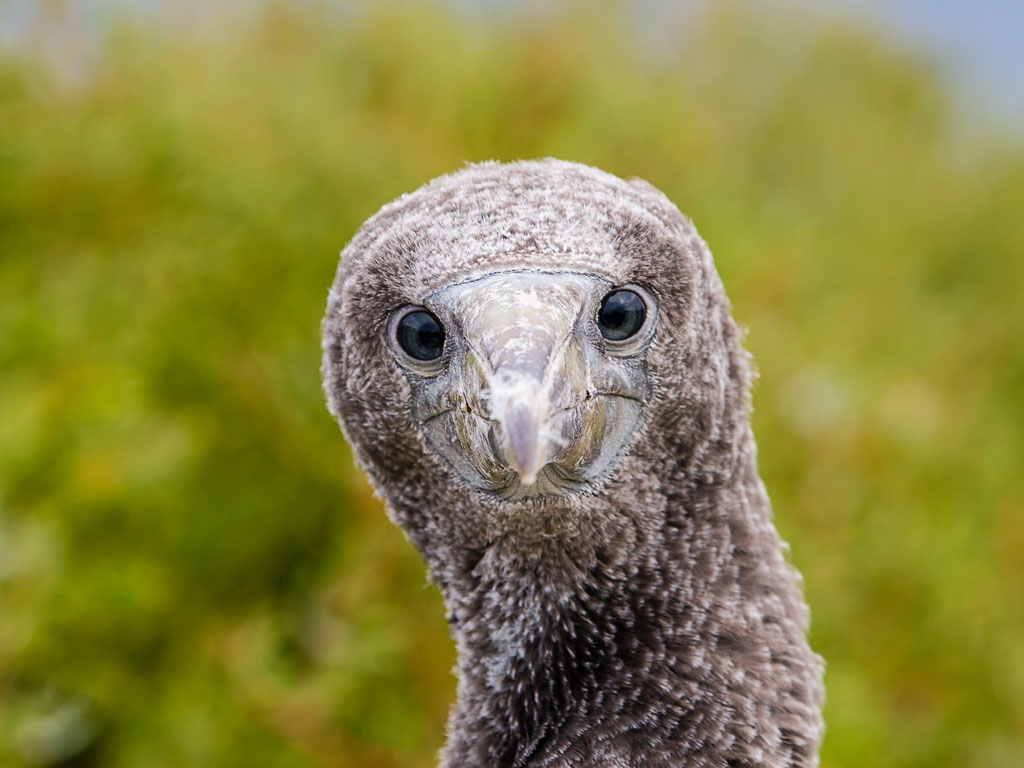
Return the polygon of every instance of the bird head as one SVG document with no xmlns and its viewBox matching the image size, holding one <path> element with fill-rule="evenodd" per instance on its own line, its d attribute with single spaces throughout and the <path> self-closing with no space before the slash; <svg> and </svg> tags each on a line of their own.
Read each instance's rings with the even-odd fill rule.
<svg viewBox="0 0 1024 768">
<path fill-rule="evenodd" d="M 665 196 L 644 181 L 625 181 L 593 168 L 555 160 L 479 164 L 438 179 L 388 205 L 366 223 L 343 252 L 324 323 L 324 378 L 329 404 L 396 519 L 420 545 L 435 527 L 462 526 L 465 539 L 493 538 L 496 521 L 519 517 L 524 509 L 582 509 L 620 488 L 614 502 L 621 507 L 674 472 L 699 470 L 695 462 L 727 424 L 746 422 L 747 366 L 710 253 L 691 225 Z"/>
</svg>

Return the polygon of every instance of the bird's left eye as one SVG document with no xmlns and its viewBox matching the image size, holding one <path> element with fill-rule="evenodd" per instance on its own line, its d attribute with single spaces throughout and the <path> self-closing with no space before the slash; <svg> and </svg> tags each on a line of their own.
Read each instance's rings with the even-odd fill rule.
<svg viewBox="0 0 1024 768">
<path fill-rule="evenodd" d="M 439 359 L 442 355 L 445 338 L 444 329 L 437 317 L 432 313 L 426 310 L 415 310 L 404 315 L 399 321 L 395 330 L 396 339 L 402 350 L 416 361 L 429 362 Z"/>
</svg>

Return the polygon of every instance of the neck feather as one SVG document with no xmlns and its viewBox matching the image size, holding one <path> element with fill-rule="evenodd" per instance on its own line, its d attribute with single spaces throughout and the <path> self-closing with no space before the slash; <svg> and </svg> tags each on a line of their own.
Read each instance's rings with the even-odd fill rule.
<svg viewBox="0 0 1024 768">
<path fill-rule="evenodd" d="M 510 535 L 465 556 L 462 569 L 446 590 L 460 655 L 459 703 L 453 713 L 446 766 L 629 765 L 632 738 L 644 745 L 646 758 L 685 759 L 692 765 L 812 765 L 819 724 L 815 707 L 820 690 L 818 663 L 804 640 L 806 613 L 792 571 L 783 559 L 781 543 L 771 524 L 766 496 L 754 470 L 752 453 L 725 481 L 692 485 L 682 494 L 662 494 L 660 508 L 651 516 L 595 498 L 586 510 L 546 513 L 545 522 L 563 535 L 547 535 L 543 527 L 523 526 L 535 536 Z"/>
</svg>

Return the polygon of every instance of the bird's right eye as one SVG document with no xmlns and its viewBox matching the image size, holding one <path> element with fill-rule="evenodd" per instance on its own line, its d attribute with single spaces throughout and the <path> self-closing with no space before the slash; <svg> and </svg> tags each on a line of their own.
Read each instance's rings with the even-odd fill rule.
<svg viewBox="0 0 1024 768">
<path fill-rule="evenodd" d="M 602 301 L 597 317 L 597 321 L 600 332 L 607 339 L 614 342 L 623 341 L 637 334 L 644 324 L 647 314 L 647 308 L 641 296 L 633 290 L 625 289 L 618 289 L 607 294 Z"/>
<path fill-rule="evenodd" d="M 396 340 L 403 351 L 415 360 L 425 362 L 435 361 L 441 357 L 445 339 L 445 331 L 437 317 L 429 311 L 420 309 L 409 312 L 400 319 L 395 330 Z"/>
</svg>

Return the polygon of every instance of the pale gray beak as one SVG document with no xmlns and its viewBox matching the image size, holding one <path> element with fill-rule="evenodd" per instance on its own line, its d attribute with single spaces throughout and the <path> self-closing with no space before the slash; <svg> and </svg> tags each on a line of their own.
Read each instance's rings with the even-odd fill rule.
<svg viewBox="0 0 1024 768">
<path fill-rule="evenodd" d="M 451 358 L 444 373 L 431 382 L 413 382 L 426 435 L 436 450 L 469 481 L 513 497 L 557 493 L 595 475 L 612 461 L 633 430 L 649 391 L 645 370 L 634 361 L 612 359 L 601 351 L 592 315 L 610 284 L 593 276 L 568 273 L 504 272 L 449 286 L 428 297 L 428 303 L 444 320 L 450 336 Z"/>
<path fill-rule="evenodd" d="M 467 342 L 465 392 L 471 408 L 490 421 L 487 438 L 500 450 L 500 460 L 519 475 L 520 484 L 533 486 L 541 469 L 559 454 L 573 436 L 564 434 L 554 416 L 586 401 L 588 389 L 586 360 L 571 337 L 587 290 L 575 276 L 519 275 L 497 277 L 460 286 L 453 294 L 453 311 L 460 317 L 463 335 Z"/>
</svg>

